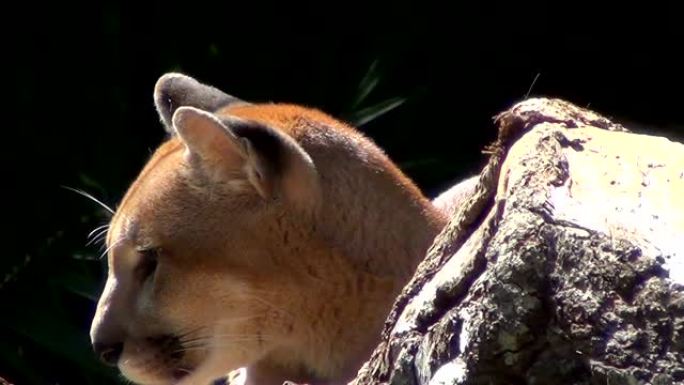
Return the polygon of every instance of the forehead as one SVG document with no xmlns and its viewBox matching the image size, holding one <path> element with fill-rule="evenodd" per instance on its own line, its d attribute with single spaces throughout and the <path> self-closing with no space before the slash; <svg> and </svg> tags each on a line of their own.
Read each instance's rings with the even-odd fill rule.
<svg viewBox="0 0 684 385">
<path fill-rule="evenodd" d="M 129 188 L 123 199 L 118 211 L 126 211 L 128 203 L 135 199 L 138 191 L 151 184 L 157 182 L 162 182 L 170 176 L 170 172 L 177 166 L 181 159 L 181 155 L 183 147 L 181 142 L 176 138 L 172 138 L 159 146 L 145 165 L 135 180 Z"/>
<path fill-rule="evenodd" d="M 174 176 L 182 156 L 182 144 L 176 139 L 171 139 L 158 147 L 126 192 L 112 219 L 107 241 L 110 245 L 114 242 L 123 238 L 135 240 L 139 237 L 141 216 L 149 209 L 153 209 L 154 198 L 165 193 L 172 185 Z"/>
</svg>

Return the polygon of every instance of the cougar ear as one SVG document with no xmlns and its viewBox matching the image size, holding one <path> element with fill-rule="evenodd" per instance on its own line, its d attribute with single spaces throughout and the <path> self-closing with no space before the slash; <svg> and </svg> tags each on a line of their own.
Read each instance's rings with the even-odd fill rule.
<svg viewBox="0 0 684 385">
<path fill-rule="evenodd" d="M 220 90 L 211 86 L 203 84 L 193 78 L 180 73 L 167 73 L 160 77 L 156 83 L 154 91 L 154 100 L 156 108 L 165 127 L 167 132 L 173 135 L 172 118 L 174 113 L 179 107 L 186 106 L 192 106 L 206 111 L 213 112 L 230 104 L 237 103 L 247 103 Z"/>
<path fill-rule="evenodd" d="M 173 115 L 173 126 L 190 154 L 198 158 L 203 167 L 211 169 L 213 175 L 227 175 L 245 178 L 262 198 L 269 200 L 282 198 L 299 207 L 310 208 L 316 207 L 321 198 L 320 179 L 314 163 L 309 155 L 293 138 L 279 130 L 259 123 L 228 116 L 218 117 L 208 112 L 192 107 L 179 107 Z"/>
</svg>

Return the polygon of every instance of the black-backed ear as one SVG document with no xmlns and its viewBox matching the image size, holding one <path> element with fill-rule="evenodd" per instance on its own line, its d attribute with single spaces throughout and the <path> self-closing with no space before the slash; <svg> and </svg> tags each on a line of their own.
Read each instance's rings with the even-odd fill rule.
<svg viewBox="0 0 684 385">
<path fill-rule="evenodd" d="M 302 208 L 317 208 L 321 198 L 320 179 L 314 163 L 308 154 L 294 139 L 279 130 L 262 124 L 233 117 L 218 117 L 208 112 L 192 107 L 179 107 L 172 117 L 173 126 L 191 156 L 198 158 L 205 168 L 210 168 L 213 175 L 237 176 L 246 179 L 261 197 L 268 200 L 282 198 Z"/>
<path fill-rule="evenodd" d="M 186 106 L 196 107 L 202 110 L 213 112 L 230 104 L 237 103 L 247 103 L 220 90 L 214 87 L 200 83 L 194 78 L 178 73 L 167 73 L 160 77 L 156 83 L 154 91 L 154 100 L 158 113 L 168 133 L 173 134 L 172 119 L 174 113 L 179 107 Z"/>
</svg>

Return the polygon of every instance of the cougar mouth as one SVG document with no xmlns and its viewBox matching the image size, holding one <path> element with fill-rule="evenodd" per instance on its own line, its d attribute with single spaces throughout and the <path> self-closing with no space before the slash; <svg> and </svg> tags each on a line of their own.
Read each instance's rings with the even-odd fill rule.
<svg viewBox="0 0 684 385">
<path fill-rule="evenodd" d="M 187 350 L 182 344 L 179 337 L 168 334 L 157 336 L 125 341 L 123 353 L 119 362 L 119 368 L 124 376 L 136 382 L 155 384 L 175 383 L 192 373 L 196 366 L 192 363 L 192 359 L 186 354 Z"/>
</svg>

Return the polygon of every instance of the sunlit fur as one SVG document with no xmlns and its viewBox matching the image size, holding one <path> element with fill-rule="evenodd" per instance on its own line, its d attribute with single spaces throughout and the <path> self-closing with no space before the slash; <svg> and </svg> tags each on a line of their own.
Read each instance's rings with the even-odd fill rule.
<svg viewBox="0 0 684 385">
<path fill-rule="evenodd" d="M 214 172 L 217 165 L 194 161 L 177 135 L 160 145 L 129 189 L 113 217 L 107 237 L 109 274 L 93 323 L 92 336 L 105 340 L 126 342 L 118 367 L 129 380 L 145 385 L 172 384 L 179 373 L 188 373 L 178 384 L 204 385 L 238 367 L 247 367 L 247 383 L 262 385 L 280 384 L 285 380 L 324 384 L 341 384 L 353 378 L 377 342 L 382 324 L 396 296 L 447 219 L 379 149 L 356 130 L 316 110 L 291 105 L 265 104 L 229 106 L 213 113 L 220 118 L 235 117 L 273 127 L 292 138 L 312 158 L 320 182 L 320 196 L 312 198 L 311 207 L 294 207 L 285 199 L 264 199 L 240 172 Z M 147 278 L 138 276 L 142 248 L 158 248 L 159 254 L 155 271 Z M 148 338 L 172 334 L 180 345 L 160 346 Z M 296 186 L 305 195 L 309 186 Z"/>
</svg>

